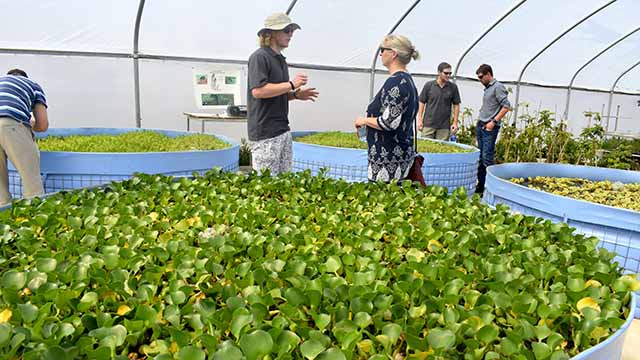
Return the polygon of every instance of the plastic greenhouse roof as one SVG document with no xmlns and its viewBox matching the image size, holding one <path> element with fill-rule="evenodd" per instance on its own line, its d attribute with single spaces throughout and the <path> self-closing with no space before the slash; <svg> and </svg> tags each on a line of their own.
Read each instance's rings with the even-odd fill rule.
<svg viewBox="0 0 640 360">
<path fill-rule="evenodd" d="M 438 63 L 446 61 L 455 66 L 464 52 L 505 13 L 522 3 L 471 49 L 457 70 L 459 77 L 475 77 L 475 70 L 480 63 L 491 63 L 496 77 L 504 81 L 516 81 L 528 62 L 555 38 L 597 9 L 602 9 L 570 31 L 534 60 L 522 75 L 522 82 L 566 87 L 577 70 L 601 50 L 639 27 L 640 0 L 494 0 L 488 1 L 466 0 L 432 1 L 408 0 L 252 0 L 219 1 L 127 0 L 96 1 L 76 0 L 24 0 L 3 2 L 4 13 L 16 15 L 4 17 L 0 51 L 6 53 L 85 52 L 85 55 L 133 57 L 136 17 L 140 7 L 139 57 L 183 57 L 244 63 L 257 45 L 256 33 L 269 13 L 291 9 L 290 15 L 303 29 L 295 33 L 291 47 L 285 53 L 290 64 L 320 68 L 366 71 L 370 69 L 381 38 L 412 8 L 393 33 L 408 35 L 422 55 L 422 60 L 411 64 L 414 73 L 434 74 Z M 625 39 L 588 65 L 576 78 L 574 87 L 609 90 L 618 77 L 640 61 L 640 30 Z M 616 90 L 640 92 L 640 65 L 628 72 L 617 84 Z"/>
</svg>

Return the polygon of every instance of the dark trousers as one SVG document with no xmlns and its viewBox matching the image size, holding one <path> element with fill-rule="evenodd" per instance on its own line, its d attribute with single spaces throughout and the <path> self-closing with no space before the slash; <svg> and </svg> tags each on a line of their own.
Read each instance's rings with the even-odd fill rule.
<svg viewBox="0 0 640 360">
<path fill-rule="evenodd" d="M 484 129 L 485 123 L 478 121 L 476 129 L 478 147 L 480 151 L 480 154 L 477 177 L 478 175 L 478 182 L 476 188 L 476 192 L 483 192 L 484 190 L 486 175 L 486 168 L 494 164 L 495 146 L 500 127 L 496 124 L 491 131 Z"/>
</svg>

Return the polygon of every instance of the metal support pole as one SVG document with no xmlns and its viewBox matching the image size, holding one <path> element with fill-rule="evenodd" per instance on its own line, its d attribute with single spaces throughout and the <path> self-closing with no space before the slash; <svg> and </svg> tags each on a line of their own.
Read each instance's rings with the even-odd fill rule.
<svg viewBox="0 0 640 360">
<path fill-rule="evenodd" d="M 369 96 L 370 101 L 373 99 L 376 64 L 380 49 L 377 47 L 375 51 L 374 57 L 372 63 L 370 71 L 371 74 L 370 79 L 370 98 Z M 391 29 L 387 34 L 388 35 L 392 34 L 413 9 L 414 9 L 421 0 L 415 0 L 411 6 L 402 16 Z"/>
<path fill-rule="evenodd" d="M 454 83 L 457 78 L 457 74 L 461 64 L 466 55 L 491 31 L 501 22 L 519 7 L 528 0 L 522 0 L 514 6 L 507 12 L 503 15 L 496 21 L 475 40 L 460 57 L 455 67 L 454 72 L 452 79 Z"/>
<path fill-rule="evenodd" d="M 291 14 L 291 10 L 292 11 L 294 6 L 296 6 L 296 2 L 297 4 L 298 0 L 292 0 L 291 3 L 287 9 L 287 13 L 285 14 L 289 15 Z"/>
<path fill-rule="evenodd" d="M 633 34 L 640 30 L 640 26 L 625 35 L 621 37 L 606 47 L 586 62 L 574 73 L 568 86 L 566 103 L 564 112 L 563 113 L 563 120 L 567 120 L 570 104 L 570 100 L 572 87 L 575 80 L 578 74 L 585 68 L 595 60 L 603 54 Z"/>
<path fill-rule="evenodd" d="M 290 14 L 297 2 L 297 0 L 292 0 L 292 1 L 287 10 L 286 9 L 286 14 L 289 15 L 290 15 Z"/>
<path fill-rule="evenodd" d="M 612 100 L 615 88 L 620 79 L 637 66 L 640 65 L 640 60 L 623 72 L 618 77 L 614 82 L 610 90 L 609 95 L 608 103 L 607 118 L 609 118 L 611 112 Z M 616 129 L 617 127 L 617 122 L 616 124 Z"/>
<path fill-rule="evenodd" d="M 134 82 L 134 93 L 135 115 L 136 127 L 139 128 L 141 127 L 141 120 L 140 97 L 140 86 L 139 63 L 139 33 L 142 15 L 144 7 L 145 0 L 140 0 L 137 13 L 134 31 L 133 48 L 133 60 Z"/>
<path fill-rule="evenodd" d="M 614 131 L 617 131 L 619 117 L 620 109 L 620 105 L 618 105 L 617 108 L 615 124 Z"/>
<path fill-rule="evenodd" d="M 530 64 L 549 48 L 568 33 L 575 28 L 587 20 L 591 17 L 618 0 L 611 0 L 594 11 L 567 29 L 550 42 L 533 57 L 526 63 L 519 76 L 516 85 L 516 98 L 515 100 L 513 117 L 514 121 L 517 121 L 519 102 L 520 90 L 520 86 L 523 75 L 526 70 Z"/>
</svg>

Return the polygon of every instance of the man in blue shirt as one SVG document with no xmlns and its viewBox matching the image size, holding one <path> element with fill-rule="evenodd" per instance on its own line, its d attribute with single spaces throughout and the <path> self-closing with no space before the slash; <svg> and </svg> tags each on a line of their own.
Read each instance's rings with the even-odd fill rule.
<svg viewBox="0 0 640 360">
<path fill-rule="evenodd" d="M 7 159 L 11 161 L 21 176 L 23 189 L 23 197 L 27 198 L 43 194 L 44 190 L 40 173 L 40 163 L 39 154 L 33 131 L 42 132 L 46 131 L 49 125 L 48 121 L 47 104 L 44 92 L 38 84 L 28 78 L 27 73 L 19 69 L 11 69 L 6 76 L 0 76 L 0 206 L 6 205 L 11 202 L 11 196 L 9 192 Z"/>
<path fill-rule="evenodd" d="M 505 86 L 494 78 L 491 66 L 483 63 L 476 72 L 479 80 L 485 86 L 483 99 L 476 130 L 478 146 L 480 150 L 480 155 L 478 171 L 478 180 L 475 192 L 481 194 L 484 192 L 485 181 L 486 177 L 486 168 L 494 164 L 494 160 L 495 146 L 502 120 L 507 113 L 511 110 L 511 105 L 508 99 L 508 92 Z"/>
</svg>

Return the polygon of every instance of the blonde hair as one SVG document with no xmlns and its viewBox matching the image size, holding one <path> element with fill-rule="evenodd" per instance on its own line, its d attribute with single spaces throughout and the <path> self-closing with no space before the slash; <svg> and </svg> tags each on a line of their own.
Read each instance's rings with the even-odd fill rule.
<svg viewBox="0 0 640 360">
<path fill-rule="evenodd" d="M 415 47 L 407 37 L 402 35 L 386 35 L 382 42 L 380 46 L 390 48 L 396 52 L 398 56 L 399 61 L 406 65 L 412 60 L 420 60 L 420 55 L 418 51 L 417 51 Z"/>
<path fill-rule="evenodd" d="M 263 30 L 259 35 L 258 42 L 260 47 L 270 47 L 271 45 L 272 33 L 273 35 L 272 31 L 267 30 Z"/>
</svg>

